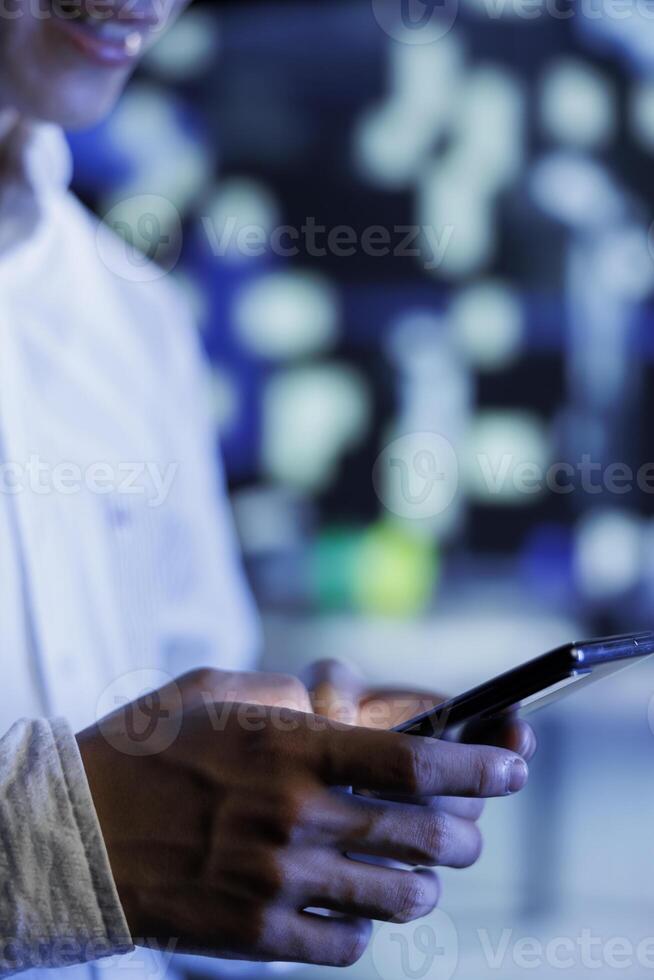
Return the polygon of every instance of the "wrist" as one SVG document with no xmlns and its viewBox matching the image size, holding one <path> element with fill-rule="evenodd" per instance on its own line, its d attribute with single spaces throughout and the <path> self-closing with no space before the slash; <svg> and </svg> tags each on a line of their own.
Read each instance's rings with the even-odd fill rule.
<svg viewBox="0 0 654 980">
<path fill-rule="evenodd" d="M 113 776 L 116 771 L 116 762 L 110 747 L 93 728 L 74 735 L 76 741 L 107 858 L 108 866 L 125 919 L 131 936 L 145 934 L 140 932 L 135 899 L 126 874 L 116 831 L 115 799 L 120 797 L 118 786 L 112 791 Z"/>
</svg>

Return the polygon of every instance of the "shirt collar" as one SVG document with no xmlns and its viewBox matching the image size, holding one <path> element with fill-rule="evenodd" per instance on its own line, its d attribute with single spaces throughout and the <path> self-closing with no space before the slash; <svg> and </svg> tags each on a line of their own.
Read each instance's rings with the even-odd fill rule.
<svg viewBox="0 0 654 980">
<path fill-rule="evenodd" d="M 52 124 L 19 121 L 12 126 L 1 142 L 2 164 L 0 171 L 0 257 L 4 256 L 33 237 L 44 218 L 48 201 L 51 197 L 65 193 L 72 177 L 72 157 L 62 129 Z"/>
<path fill-rule="evenodd" d="M 23 173 L 26 182 L 33 190 L 37 197 L 65 191 L 68 187 L 72 178 L 72 156 L 62 129 L 56 125 L 43 123 L 34 123 L 27 126 L 27 133 L 24 138 L 22 154 Z"/>
</svg>

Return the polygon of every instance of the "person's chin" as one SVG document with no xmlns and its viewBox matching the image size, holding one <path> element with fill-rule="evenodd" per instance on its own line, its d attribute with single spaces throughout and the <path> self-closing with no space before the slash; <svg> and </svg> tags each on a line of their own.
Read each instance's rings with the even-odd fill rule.
<svg viewBox="0 0 654 980">
<path fill-rule="evenodd" d="M 22 114 L 45 121 L 54 122 L 71 129 L 88 127 L 98 122 L 110 112 L 144 51 L 154 39 L 154 33 L 158 26 L 147 8 L 145 13 L 129 13 L 132 8 L 125 6 L 128 13 L 98 21 L 87 18 L 67 18 L 53 14 L 36 24 L 32 23 L 13 50 L 22 50 L 22 58 L 9 67 L 9 77 L 16 107 Z"/>
<path fill-rule="evenodd" d="M 111 111 L 119 98 L 130 72 L 126 70 L 112 72 L 112 79 L 104 78 L 99 81 L 89 77 L 89 73 L 81 73 L 78 81 L 68 77 L 59 85 L 53 84 L 47 97 L 39 99 L 39 103 L 32 115 L 42 121 L 55 123 L 70 131 L 92 127 L 103 120 Z"/>
</svg>

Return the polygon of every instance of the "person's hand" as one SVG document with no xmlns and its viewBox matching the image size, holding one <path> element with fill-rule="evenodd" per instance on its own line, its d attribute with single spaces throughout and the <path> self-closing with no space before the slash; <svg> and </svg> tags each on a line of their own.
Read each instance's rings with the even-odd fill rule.
<svg viewBox="0 0 654 980">
<path fill-rule="evenodd" d="M 446 700 L 447 696 L 440 693 L 384 687 L 371 687 L 357 670 L 346 662 L 332 659 L 314 662 L 305 672 L 304 676 L 314 710 L 330 718 L 375 729 L 387 730 L 424 712 Z M 535 736 L 530 726 L 516 717 L 508 716 L 492 722 L 472 723 L 464 728 L 457 740 L 467 744 L 491 745 L 509 749 L 529 761 L 534 755 L 537 745 Z M 414 797 L 413 803 L 428 806 L 435 811 L 470 821 L 479 837 L 481 854 L 482 838 L 476 822 L 483 816 L 484 802 L 480 799 L 463 799 L 447 795 L 439 796 Z"/>
<path fill-rule="evenodd" d="M 370 940 L 370 919 L 406 922 L 431 912 L 439 897 L 439 882 L 431 869 L 398 870 L 350 860 L 346 852 L 388 858 L 412 866 L 467 866 L 477 858 L 481 840 L 473 821 L 405 801 L 413 797 L 449 795 L 474 799 L 509 794 L 523 788 L 528 770 L 522 758 L 504 749 L 440 742 L 338 724 L 292 709 L 214 701 L 204 693 L 221 689 L 222 676 L 204 670 L 130 704 L 77 736 L 115 880 L 132 935 L 177 943 L 176 950 L 255 960 L 284 960 L 347 966 L 357 960 Z M 344 789 L 353 785 L 398 798 L 396 803 L 354 795 Z M 307 911 L 313 907 L 339 914 L 326 917 Z M 301 694 L 291 681 L 291 698 Z"/>
<path fill-rule="evenodd" d="M 359 672 L 346 662 L 337 660 L 324 660 L 313 663 L 305 672 L 304 677 L 314 711 L 331 719 L 381 730 L 390 729 L 436 706 L 447 699 L 446 695 L 434 692 L 382 687 L 371 687 Z M 529 761 L 537 749 L 536 737 L 530 726 L 516 717 L 508 716 L 495 721 L 471 724 L 465 727 L 458 739 L 469 744 L 484 744 L 508 748 Z"/>
</svg>

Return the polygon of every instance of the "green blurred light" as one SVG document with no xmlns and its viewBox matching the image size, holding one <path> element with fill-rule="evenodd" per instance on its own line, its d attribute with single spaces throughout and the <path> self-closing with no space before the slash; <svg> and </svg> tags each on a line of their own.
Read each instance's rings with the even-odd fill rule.
<svg viewBox="0 0 654 980">
<path fill-rule="evenodd" d="M 329 529 L 320 536 L 313 557 L 312 576 L 318 605 L 324 610 L 352 610 L 369 615 L 380 615 L 396 617 L 409 617 L 423 612 L 431 601 L 439 578 L 440 563 L 437 551 L 429 540 L 408 533 L 400 527 L 383 522 L 362 530 L 339 527 Z"/>
</svg>

